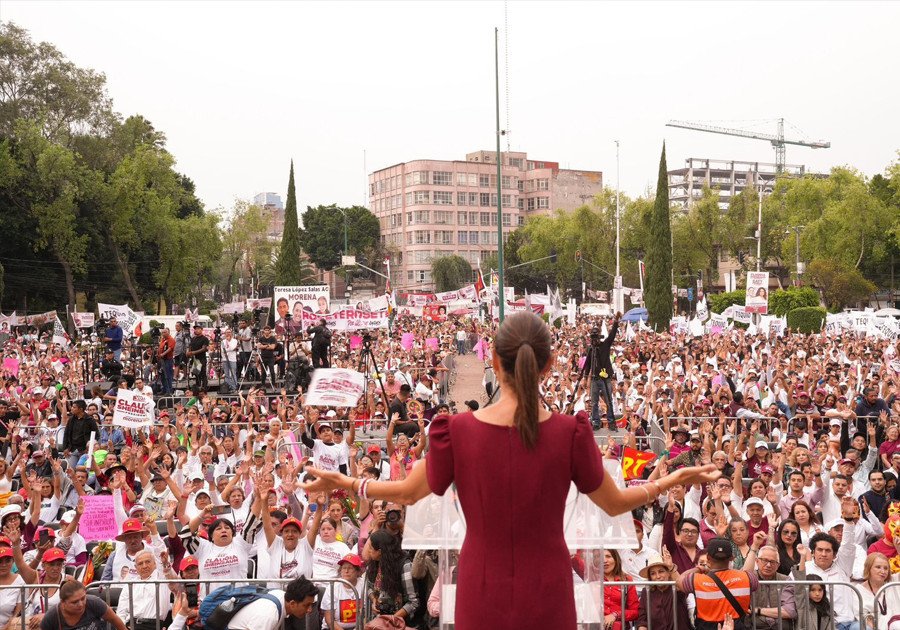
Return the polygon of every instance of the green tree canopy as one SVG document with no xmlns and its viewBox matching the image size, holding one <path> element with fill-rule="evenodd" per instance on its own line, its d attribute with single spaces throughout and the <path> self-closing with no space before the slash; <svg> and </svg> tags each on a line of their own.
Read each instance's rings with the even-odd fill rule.
<svg viewBox="0 0 900 630">
<path fill-rule="evenodd" d="M 664 143 L 660 159 L 656 197 L 649 225 L 648 249 L 646 258 L 647 278 L 644 300 L 648 311 L 648 325 L 663 330 L 667 328 L 672 315 L 673 301 L 671 290 L 672 272 L 672 251 L 673 247 L 668 192 L 668 179 L 666 163 L 665 145 Z"/>
<path fill-rule="evenodd" d="M 364 258 L 367 266 L 380 265 L 380 225 L 377 217 L 365 207 L 355 206 L 345 208 L 334 205 L 310 207 L 303 213 L 303 228 L 301 232 L 301 245 L 312 263 L 321 270 L 331 270 L 341 266 L 341 256 L 344 252 L 344 244 L 345 212 L 346 219 L 348 254 Z"/>
<path fill-rule="evenodd" d="M 454 290 L 458 289 L 472 282 L 473 275 L 473 271 L 469 262 L 461 256 L 455 255 L 448 255 L 434 258 L 431 263 L 432 278 L 435 285 L 435 290 L 440 292 Z"/>
</svg>

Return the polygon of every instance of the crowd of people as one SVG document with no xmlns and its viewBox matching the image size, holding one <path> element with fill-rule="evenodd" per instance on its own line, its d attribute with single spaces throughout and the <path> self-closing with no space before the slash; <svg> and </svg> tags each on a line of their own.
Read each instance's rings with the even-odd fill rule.
<svg viewBox="0 0 900 630">
<path fill-rule="evenodd" d="M 344 492 L 307 493 L 305 464 L 363 479 L 404 480 L 429 452 L 429 422 L 438 415 L 464 413 L 494 401 L 497 388 L 492 348 L 495 325 L 468 318 L 437 322 L 398 316 L 390 329 L 372 330 L 365 345 L 359 332 L 304 331 L 286 338 L 263 325 L 254 334 L 247 322 L 211 340 L 200 327 L 163 330 L 149 349 L 130 342 L 112 321 L 101 339 L 102 359 L 77 342 L 61 347 L 48 335 L 20 326 L 3 339 L 0 405 L 0 585 L 34 585 L 23 608 L 16 591 L 0 590 L 0 629 L 9 624 L 68 628 L 84 616 L 148 630 L 160 620 L 175 629 L 193 618 L 212 582 L 264 580 L 281 599 L 281 607 L 259 601 L 257 613 L 229 628 L 273 628 L 293 615 L 309 628 L 351 628 L 374 620 L 419 629 L 437 627 L 441 603 L 437 552 L 402 550 L 405 506 Z M 897 341 L 856 335 L 749 335 L 737 328 L 699 337 L 653 333 L 614 318 L 579 317 L 574 325 L 551 326 L 553 364 L 541 376 L 541 401 L 552 413 L 586 413 L 596 429 L 611 430 L 608 438 L 597 438 L 605 458 L 621 459 L 624 446 L 657 452 L 636 485 L 695 464 L 714 464 L 722 475 L 710 485 L 673 488 L 633 512 L 636 549 L 577 552 L 572 557 L 573 580 L 602 586 L 604 628 L 707 628 L 732 617 L 736 627 L 805 630 L 876 628 L 900 628 L 900 588 L 878 591 L 900 577 L 900 353 Z M 291 364 L 308 360 L 311 367 L 343 367 L 365 372 L 367 390 L 354 408 L 315 407 L 305 404 L 304 381 L 291 374 Z M 119 533 L 114 543 L 84 539 L 79 532 L 85 495 L 112 494 Z M 155 422 L 137 430 L 116 425 L 112 408 L 122 387 L 155 399 Z M 471 401 L 454 401 L 451 387 L 462 355 L 477 354 L 485 391 Z M 92 581 L 140 583 L 112 609 L 75 586 Z M 212 355 L 222 356 L 218 375 L 234 394 L 222 395 L 208 387 Z M 199 580 L 199 588 L 155 588 L 152 580 Z M 307 614 L 308 592 L 302 578 L 324 586 Z M 850 583 L 863 597 L 863 611 L 849 587 L 821 587 L 816 581 Z M 632 585 L 633 581 L 676 582 L 677 588 Z"/>
</svg>

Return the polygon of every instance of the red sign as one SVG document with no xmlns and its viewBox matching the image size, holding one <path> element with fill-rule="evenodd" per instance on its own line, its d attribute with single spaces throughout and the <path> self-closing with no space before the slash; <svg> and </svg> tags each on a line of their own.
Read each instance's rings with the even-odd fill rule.
<svg viewBox="0 0 900 630">
<path fill-rule="evenodd" d="M 638 479 L 642 477 L 646 465 L 655 460 L 656 455 L 652 452 L 639 451 L 625 446 L 623 452 L 622 467 L 625 480 Z"/>
<path fill-rule="evenodd" d="M 447 307 L 445 304 L 437 303 L 432 303 L 423 307 L 423 318 L 435 322 L 443 322 L 447 320 Z"/>
</svg>

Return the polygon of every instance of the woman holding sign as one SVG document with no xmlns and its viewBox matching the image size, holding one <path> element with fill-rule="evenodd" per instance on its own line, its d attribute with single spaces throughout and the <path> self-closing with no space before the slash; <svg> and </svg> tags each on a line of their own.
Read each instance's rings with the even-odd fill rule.
<svg viewBox="0 0 900 630">
<path fill-rule="evenodd" d="M 539 381 L 552 365 L 550 331 L 541 319 L 529 312 L 509 316 L 500 327 L 495 341 L 493 365 L 501 385 L 501 399 L 490 407 L 452 417 L 438 416 L 429 427 L 431 449 L 424 463 L 414 467 L 406 479 L 395 483 L 350 478 L 335 472 L 311 471 L 318 479 L 304 486 L 310 492 L 344 487 L 357 493 L 363 500 L 377 498 L 411 504 L 433 493 L 442 494 L 454 483 L 466 518 L 467 532 L 460 556 L 455 622 L 457 630 L 471 630 L 480 628 L 530 630 L 549 628 L 571 630 L 577 626 L 571 564 L 563 532 L 565 502 L 572 482 L 599 507 L 614 516 L 649 503 L 676 484 L 708 483 L 720 476 L 714 465 L 685 468 L 642 486 L 621 489 L 606 475 L 587 415 L 573 417 L 549 412 L 540 406 Z M 485 505 L 509 506 L 500 512 L 484 510 Z M 511 533 L 498 539 L 495 531 Z"/>
</svg>

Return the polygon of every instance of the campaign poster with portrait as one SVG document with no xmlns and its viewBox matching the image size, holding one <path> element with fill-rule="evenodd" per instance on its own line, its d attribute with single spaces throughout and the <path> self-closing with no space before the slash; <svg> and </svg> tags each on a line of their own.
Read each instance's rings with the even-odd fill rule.
<svg viewBox="0 0 900 630">
<path fill-rule="evenodd" d="M 745 309 L 746 313 L 767 314 L 768 308 L 769 272 L 751 272 L 747 274 Z"/>
<path fill-rule="evenodd" d="M 331 314 L 329 285 L 308 285 L 306 286 L 278 286 L 274 287 L 275 329 L 276 334 L 283 334 L 286 330 L 295 331 L 301 328 L 304 315 L 325 316 Z M 286 317 L 289 313 L 291 316 L 290 323 Z"/>
<path fill-rule="evenodd" d="M 435 322 L 443 322 L 447 320 L 447 304 L 436 302 L 427 305 L 423 307 L 423 319 Z"/>
</svg>

